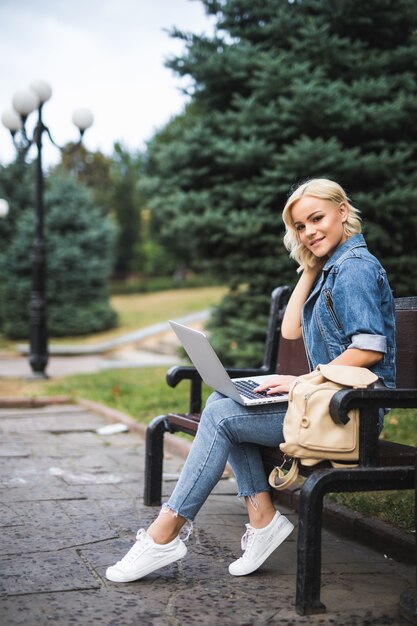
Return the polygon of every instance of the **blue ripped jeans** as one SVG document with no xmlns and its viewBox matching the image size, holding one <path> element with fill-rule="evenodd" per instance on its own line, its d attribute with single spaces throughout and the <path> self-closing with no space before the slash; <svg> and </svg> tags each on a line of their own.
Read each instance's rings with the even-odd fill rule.
<svg viewBox="0 0 417 626">
<path fill-rule="evenodd" d="M 283 403 L 245 407 L 215 391 L 209 398 L 204 409 L 196 436 L 176 486 L 168 502 L 164 505 L 186 519 L 192 521 L 221 477 L 228 461 L 233 469 L 237 482 L 239 496 L 253 496 L 259 492 L 270 491 L 258 445 L 277 446 L 284 441 L 282 427 L 287 405 Z"/>
</svg>

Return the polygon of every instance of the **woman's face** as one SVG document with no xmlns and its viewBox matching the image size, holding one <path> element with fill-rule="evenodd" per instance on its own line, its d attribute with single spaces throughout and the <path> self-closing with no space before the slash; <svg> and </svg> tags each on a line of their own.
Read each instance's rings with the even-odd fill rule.
<svg viewBox="0 0 417 626">
<path fill-rule="evenodd" d="M 331 201 L 305 195 L 301 198 L 293 205 L 291 213 L 295 228 L 302 244 L 314 254 L 317 258 L 330 257 L 339 245 L 340 246 L 347 238 L 343 226 L 347 219 L 348 214 L 347 205 L 343 202 L 338 205 Z"/>
</svg>

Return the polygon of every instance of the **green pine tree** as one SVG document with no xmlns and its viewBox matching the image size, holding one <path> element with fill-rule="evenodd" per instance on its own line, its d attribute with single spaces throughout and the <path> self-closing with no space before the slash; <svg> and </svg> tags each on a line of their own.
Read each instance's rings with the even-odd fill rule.
<svg viewBox="0 0 417 626">
<path fill-rule="evenodd" d="M 95 205 L 101 208 L 105 215 L 111 215 L 116 221 L 118 228 L 118 237 L 115 250 L 113 273 L 118 277 L 124 277 L 136 270 L 139 264 L 137 249 L 140 239 L 140 221 L 141 207 L 143 202 L 138 188 L 143 157 L 140 152 L 130 153 L 117 141 L 113 148 L 113 153 L 110 158 L 99 151 L 91 152 L 82 145 L 75 148 L 73 144 L 69 144 L 62 154 L 61 163 L 55 168 L 56 172 L 64 171 L 70 173 L 76 180 L 85 185 L 91 192 Z"/>
<path fill-rule="evenodd" d="M 143 202 L 138 186 L 143 158 L 141 153 L 131 154 L 119 143 L 115 143 L 110 171 L 111 187 L 110 198 L 113 212 L 119 227 L 119 235 L 116 247 L 116 260 L 114 269 L 117 276 L 125 277 L 137 269 L 137 248 L 140 240 L 141 228 L 141 210 Z"/>
<path fill-rule="evenodd" d="M 150 206 L 157 216 L 161 240 L 180 257 L 197 267 L 208 266 L 230 286 L 230 292 L 213 317 L 213 340 L 226 362 L 253 363 L 260 361 L 270 292 L 275 285 L 296 282 L 295 268 L 282 245 L 283 228 L 280 215 L 290 188 L 309 177 L 329 177 L 341 183 L 361 210 L 369 246 L 386 267 L 396 296 L 415 293 L 417 274 L 415 246 L 417 231 L 417 36 L 417 11 L 412 0 L 202 0 L 207 12 L 215 18 L 217 26 L 213 37 L 172 32 L 184 41 L 187 51 L 168 65 L 181 76 L 191 78 L 189 109 L 169 126 L 162 141 L 160 134 L 149 147 L 147 190 L 151 197 Z"/>
<path fill-rule="evenodd" d="M 107 286 L 107 280 L 111 271 L 116 230 L 111 220 L 103 216 L 102 211 L 94 206 L 86 189 L 67 175 L 61 173 L 50 178 L 45 196 L 45 234 L 47 254 L 47 287 L 48 329 L 51 336 L 81 335 L 113 327 L 116 323 L 116 315 L 109 305 Z M 18 221 L 13 239 L 8 247 L 2 270 L 3 280 L 3 331 L 11 338 L 27 338 L 29 326 L 29 305 L 31 282 L 31 254 L 35 220 L 34 211 L 25 211 Z"/>
<path fill-rule="evenodd" d="M 6 271 L 5 266 L 8 254 L 8 248 L 14 237 L 18 221 L 25 211 L 33 210 L 35 193 L 34 186 L 35 175 L 33 164 L 27 164 L 23 159 L 18 159 L 8 165 L 0 165 L 0 197 L 8 202 L 9 208 L 9 212 L 7 216 L 0 219 L 0 239 L 1 243 L 0 250 L 0 330 L 4 322 L 5 313 L 4 309 L 6 296 L 4 290 L 5 289 Z"/>
</svg>

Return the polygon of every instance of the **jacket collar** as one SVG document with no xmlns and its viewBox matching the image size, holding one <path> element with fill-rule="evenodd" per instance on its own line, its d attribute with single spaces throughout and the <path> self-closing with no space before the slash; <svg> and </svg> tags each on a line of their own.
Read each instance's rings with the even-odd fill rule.
<svg viewBox="0 0 417 626">
<path fill-rule="evenodd" d="M 323 269 L 324 272 L 329 271 L 333 266 L 340 258 L 346 254 L 350 253 L 354 248 L 363 247 L 367 248 L 365 240 L 362 234 L 357 234 L 350 237 L 342 244 L 337 248 L 333 254 L 327 261 Z"/>
<path fill-rule="evenodd" d="M 363 248 L 367 248 L 365 240 L 362 234 L 357 234 L 352 236 L 348 239 L 336 249 L 332 256 L 328 259 L 310 293 L 307 299 L 307 301 L 319 292 L 331 269 L 343 256 L 349 254 L 352 249 L 361 247 Z"/>
</svg>

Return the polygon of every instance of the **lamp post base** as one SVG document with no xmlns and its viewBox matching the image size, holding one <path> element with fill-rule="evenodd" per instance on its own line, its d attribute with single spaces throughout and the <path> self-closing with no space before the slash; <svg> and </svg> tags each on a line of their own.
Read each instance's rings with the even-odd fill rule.
<svg viewBox="0 0 417 626">
<path fill-rule="evenodd" d="M 33 372 L 25 378 L 29 381 L 41 380 L 45 380 L 50 379 L 50 376 L 44 372 Z"/>
<path fill-rule="evenodd" d="M 29 352 L 29 364 L 31 368 L 32 372 L 28 378 L 29 379 L 46 379 L 50 377 L 45 372 L 48 362 L 48 353 L 42 352 Z"/>
</svg>

